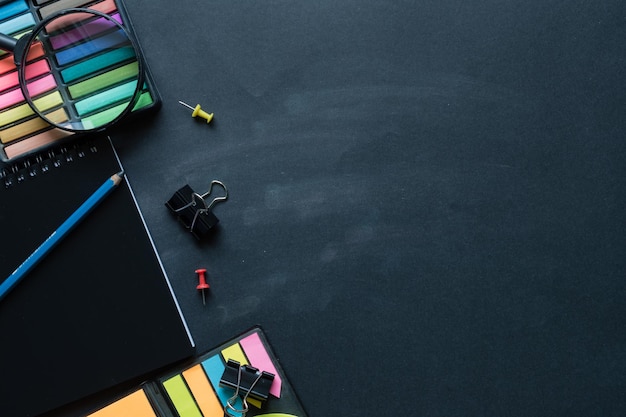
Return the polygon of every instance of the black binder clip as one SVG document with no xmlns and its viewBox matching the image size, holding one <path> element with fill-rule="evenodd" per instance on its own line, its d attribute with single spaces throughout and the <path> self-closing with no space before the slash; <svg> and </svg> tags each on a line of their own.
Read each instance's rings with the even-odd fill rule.
<svg viewBox="0 0 626 417">
<path fill-rule="evenodd" d="M 178 219 L 183 225 L 187 229 L 198 239 L 204 237 L 219 221 L 217 217 L 213 214 L 211 210 L 214 205 L 220 202 L 227 200 L 228 196 L 227 188 L 219 181 L 213 179 L 208 191 L 204 194 L 197 193 L 188 185 L 184 186 L 174 193 L 174 194 L 165 204 L 168 208 Z M 213 185 L 219 185 L 224 189 L 225 195 L 221 197 L 217 197 L 207 204 L 207 199 L 211 193 Z"/>
<path fill-rule="evenodd" d="M 235 390 L 234 394 L 226 403 L 224 410 L 226 415 L 242 417 L 246 414 L 249 408 L 247 401 L 248 397 L 261 401 L 265 401 L 269 396 L 269 391 L 274 379 L 274 374 L 264 371 L 259 371 L 258 369 L 248 365 L 241 366 L 239 362 L 229 359 L 219 383 L 220 387 L 226 387 Z M 241 409 L 235 408 L 235 401 L 241 397 L 243 405 Z"/>
</svg>

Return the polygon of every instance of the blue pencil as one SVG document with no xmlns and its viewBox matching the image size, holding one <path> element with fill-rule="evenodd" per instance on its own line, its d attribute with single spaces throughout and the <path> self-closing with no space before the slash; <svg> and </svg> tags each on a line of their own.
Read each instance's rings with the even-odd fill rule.
<svg viewBox="0 0 626 417">
<path fill-rule="evenodd" d="M 59 228 L 55 231 L 0 285 L 0 300 L 2 300 L 11 289 L 55 247 L 85 216 L 113 190 L 119 185 L 124 174 L 121 172 L 112 176 L 103 183 L 69 218 L 63 222 Z"/>
</svg>

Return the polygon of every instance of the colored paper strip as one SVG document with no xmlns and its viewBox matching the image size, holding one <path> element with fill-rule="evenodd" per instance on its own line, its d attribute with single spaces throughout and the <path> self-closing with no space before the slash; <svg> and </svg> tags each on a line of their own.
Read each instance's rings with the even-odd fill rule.
<svg viewBox="0 0 626 417">
<path fill-rule="evenodd" d="M 88 4 L 95 2 L 92 0 L 61 0 L 40 8 L 39 13 L 42 18 L 45 18 L 50 15 L 64 9 L 71 8 L 88 8 L 93 9 L 92 5 Z M 50 3 L 54 0 L 43 1 L 39 0 L 38 3 L 40 5 L 46 3 Z"/>
<path fill-rule="evenodd" d="M 50 37 L 49 40 L 54 50 L 61 49 L 71 44 L 83 41 L 117 26 L 113 21 L 100 17 L 81 26 L 58 35 Z M 110 16 L 111 18 L 121 24 L 121 18 L 119 14 L 115 14 Z M 82 20 L 86 20 L 94 15 L 85 13 L 86 18 Z M 74 24 L 78 23 L 75 19 Z"/>
<path fill-rule="evenodd" d="M 118 102 L 132 98 L 135 92 L 137 85 L 136 80 L 110 89 L 89 97 L 78 102 L 75 105 L 77 113 L 81 116 L 88 114 L 113 105 Z"/>
<path fill-rule="evenodd" d="M 171 401 L 180 417 L 203 417 L 198 408 L 181 375 L 177 375 L 163 382 L 163 385 L 166 390 Z"/>
<path fill-rule="evenodd" d="M 74 81 L 85 77 L 100 69 L 116 65 L 125 61 L 136 58 L 135 50 L 130 46 L 129 47 L 119 48 L 71 66 L 64 69 L 60 72 L 64 82 L 68 84 Z"/>
<path fill-rule="evenodd" d="M 0 33 L 12 35 L 23 30 L 31 28 L 35 25 L 35 21 L 32 15 L 29 13 L 15 17 L 0 24 Z"/>
<path fill-rule="evenodd" d="M 149 91 L 143 91 L 140 96 L 132 111 L 135 111 L 144 107 L 146 107 L 153 104 L 154 102 L 152 96 Z"/>
<path fill-rule="evenodd" d="M 2 76 L 0 76 L 0 92 L 3 92 L 19 85 L 19 81 L 18 72 L 14 71 Z"/>
<path fill-rule="evenodd" d="M 8 55 L 0 60 L 0 74 L 3 74 L 12 71 L 16 70 L 16 68 L 13 55 Z M 37 43 L 32 46 L 28 56 L 30 61 L 34 60 L 43 56 L 43 48 L 41 43 Z"/>
<path fill-rule="evenodd" d="M 94 4 L 88 4 L 84 0 L 80 3 L 84 3 L 81 7 L 99 11 L 106 14 L 110 14 L 116 11 L 117 7 L 114 0 L 107 0 Z M 47 27 L 50 31 L 54 31 L 60 27 L 64 27 L 71 18 L 66 16 L 67 17 L 60 17 L 51 22 Z M 40 15 L 44 18 L 56 12 L 55 8 L 64 3 L 58 2 L 45 7 L 44 7 L 39 10 Z M 64 5 L 62 9 L 66 8 Z"/>
<path fill-rule="evenodd" d="M 50 72 L 49 66 L 46 60 L 39 60 L 32 63 L 27 64 L 25 74 L 27 79 L 31 79 L 42 75 Z M 14 71 L 5 75 L 0 76 L 0 91 L 4 91 L 10 89 L 19 85 L 19 80 L 18 71 Z"/>
<path fill-rule="evenodd" d="M 137 417 L 157 417 L 144 391 L 143 390 L 139 390 L 87 416 L 88 417 L 124 417 L 128 416 Z"/>
<path fill-rule="evenodd" d="M 34 112 L 28 104 L 23 104 L 21 105 L 2 112 L 0 112 L 0 128 L 7 126 L 17 121 L 34 115 Z"/>
<path fill-rule="evenodd" d="M 257 332 L 252 334 L 240 340 L 240 344 L 249 360 L 251 365 L 260 370 L 263 371 L 269 372 L 275 375 L 274 381 L 270 389 L 270 393 L 274 395 L 275 397 L 280 398 L 281 394 L 282 381 L 278 372 Z"/>
<path fill-rule="evenodd" d="M 29 10 L 29 6 L 27 4 L 25 0 L 17 0 L 10 3 L 0 6 L 0 20 L 4 20 L 11 17 L 23 12 Z"/>
<path fill-rule="evenodd" d="M 3 143 L 8 143 L 27 136 L 33 133 L 44 130 L 50 127 L 49 123 L 38 117 L 37 118 L 31 119 L 19 124 L 0 131 L 0 141 Z M 61 108 L 45 116 L 54 123 L 61 123 L 67 120 L 67 115 L 64 109 Z"/>
<path fill-rule="evenodd" d="M 104 125 L 113 121 L 123 113 L 126 109 L 129 103 L 124 103 L 119 105 L 89 116 L 81 118 L 81 121 L 85 129 L 89 129 L 103 126 Z"/>
<path fill-rule="evenodd" d="M 223 408 L 218 399 L 201 365 L 198 364 L 190 368 L 183 372 L 183 376 L 197 403 L 201 411 L 205 417 L 215 416 L 219 416 L 223 414 Z"/>
<path fill-rule="evenodd" d="M 240 365 L 245 365 L 249 364 L 249 363 L 239 343 L 236 343 L 223 349 L 221 353 L 225 363 L 230 359 L 234 360 L 240 363 Z"/>
<path fill-rule="evenodd" d="M 33 81 L 28 84 L 28 89 L 31 95 L 34 97 L 52 90 L 57 87 L 53 75 L 51 74 L 43 78 Z M 18 88 L 7 92 L 0 95 L 0 110 L 10 107 L 16 104 L 21 103 L 26 101 L 20 89 Z"/>
<path fill-rule="evenodd" d="M 115 31 L 98 38 L 90 40 L 64 50 L 57 52 L 55 56 L 58 64 L 64 66 L 81 59 L 100 53 L 107 52 L 110 48 L 117 47 L 121 45 L 128 45 L 129 39 L 121 28 Z"/>
<path fill-rule="evenodd" d="M 42 59 L 26 64 L 25 75 L 26 79 L 29 80 L 50 72 L 50 68 L 46 59 Z"/>
<path fill-rule="evenodd" d="M 233 396 L 234 392 L 231 390 L 219 386 L 219 382 L 223 373 L 224 373 L 225 367 L 219 355 L 215 355 L 202 362 L 202 366 L 206 373 L 223 407 L 225 407 L 228 400 Z M 243 406 L 240 398 L 238 398 L 235 403 L 234 407 L 239 409 Z"/>
<path fill-rule="evenodd" d="M 7 55 L 0 59 L 0 74 L 4 74 L 8 72 L 16 70 L 16 68 L 13 55 Z"/>
<path fill-rule="evenodd" d="M 113 107 L 101 112 L 86 117 L 80 118 L 85 127 L 90 126 L 96 127 L 97 126 L 101 126 L 114 120 L 124 112 L 128 104 L 129 103 L 123 103 L 123 104 Z M 145 107 L 153 103 L 153 99 L 149 92 L 143 92 L 140 96 L 132 111 Z"/>
<path fill-rule="evenodd" d="M 36 114 L 28 104 L 23 104 L 21 105 L 2 112 L 0 112 L 0 127 L 7 126 L 22 119 L 33 116 Z M 63 104 L 62 98 L 59 92 L 56 91 L 51 94 L 43 96 L 33 102 L 39 110 L 45 111 Z"/>
<path fill-rule="evenodd" d="M 70 95 L 73 99 L 77 99 L 128 80 L 137 80 L 139 76 L 139 70 L 138 63 L 135 61 L 104 73 L 84 81 L 80 82 L 68 87 Z M 136 87 L 136 82 L 132 84 Z"/>
<path fill-rule="evenodd" d="M 28 81 L 27 85 L 27 89 L 31 97 L 35 97 L 41 94 L 49 91 L 56 88 L 57 86 L 53 75 L 51 74 L 47 76 L 33 81 Z"/>
<path fill-rule="evenodd" d="M 8 159 L 10 159 L 27 154 L 44 146 L 46 146 L 68 136 L 73 135 L 73 133 L 60 129 L 51 129 L 19 141 L 14 142 L 4 147 L 4 151 Z"/>
<path fill-rule="evenodd" d="M 25 102 L 25 99 L 20 89 L 16 89 L 0 94 L 0 110 L 7 108 L 19 103 Z"/>
</svg>

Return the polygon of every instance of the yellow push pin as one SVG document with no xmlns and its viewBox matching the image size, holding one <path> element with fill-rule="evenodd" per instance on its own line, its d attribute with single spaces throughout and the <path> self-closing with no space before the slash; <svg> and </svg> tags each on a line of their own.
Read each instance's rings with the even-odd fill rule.
<svg viewBox="0 0 626 417">
<path fill-rule="evenodd" d="M 200 117 L 206 120 L 208 125 L 208 123 L 210 123 L 213 118 L 214 114 L 212 113 L 208 113 L 202 110 L 200 104 L 196 104 L 195 108 L 181 101 L 179 101 L 180 104 L 187 107 L 192 110 L 193 110 L 192 115 L 192 117 Z"/>
</svg>

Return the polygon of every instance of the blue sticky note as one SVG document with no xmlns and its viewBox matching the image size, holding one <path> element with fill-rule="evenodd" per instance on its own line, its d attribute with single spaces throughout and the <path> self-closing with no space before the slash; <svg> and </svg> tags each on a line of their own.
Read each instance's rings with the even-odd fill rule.
<svg viewBox="0 0 626 417">
<path fill-rule="evenodd" d="M 230 389 L 221 387 L 219 386 L 219 382 L 224 372 L 225 367 L 219 355 L 215 355 L 201 363 L 219 399 L 223 406 L 226 406 L 227 401 L 234 395 L 234 391 Z M 235 408 L 240 409 L 243 407 L 241 399 L 239 397 L 234 405 Z"/>
</svg>

